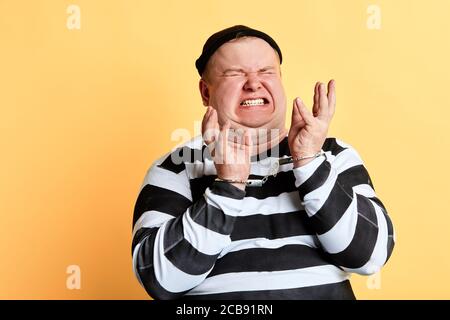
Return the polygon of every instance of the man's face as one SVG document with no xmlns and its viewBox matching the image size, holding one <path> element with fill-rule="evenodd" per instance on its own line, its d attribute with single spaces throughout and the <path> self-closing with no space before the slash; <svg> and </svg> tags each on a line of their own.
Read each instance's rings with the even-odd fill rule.
<svg viewBox="0 0 450 320">
<path fill-rule="evenodd" d="M 213 106 L 217 110 L 220 124 L 224 124 L 226 120 L 230 120 L 232 128 L 249 128 L 284 129 L 286 108 L 286 99 L 281 79 L 279 60 L 277 53 L 268 43 L 261 39 L 252 37 L 238 39 L 224 44 L 216 51 L 210 59 L 206 73 L 206 81 L 201 80 L 200 87 L 204 104 Z"/>
</svg>

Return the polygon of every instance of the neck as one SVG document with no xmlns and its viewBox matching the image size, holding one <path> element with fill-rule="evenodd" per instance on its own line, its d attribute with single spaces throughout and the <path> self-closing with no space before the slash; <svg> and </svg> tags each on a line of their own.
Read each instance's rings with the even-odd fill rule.
<svg viewBox="0 0 450 320">
<path fill-rule="evenodd" d="M 264 152 L 279 144 L 287 135 L 287 129 L 283 128 L 279 129 L 272 129 L 268 130 L 264 129 L 256 130 L 252 135 L 252 140 L 253 144 L 252 155 L 256 155 Z"/>
</svg>

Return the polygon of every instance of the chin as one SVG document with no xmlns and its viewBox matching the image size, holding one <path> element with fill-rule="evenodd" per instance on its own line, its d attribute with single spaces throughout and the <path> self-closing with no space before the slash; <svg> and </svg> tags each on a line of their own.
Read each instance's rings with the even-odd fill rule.
<svg viewBox="0 0 450 320">
<path fill-rule="evenodd" d="M 268 120 L 262 121 L 253 121 L 255 120 L 247 121 L 243 120 L 238 122 L 239 125 L 246 128 L 259 129 L 266 129 L 270 128 L 269 123 L 271 119 Z"/>
<path fill-rule="evenodd" d="M 271 106 L 263 106 L 259 107 L 244 107 L 246 108 L 239 107 L 235 115 L 237 120 L 236 122 L 243 126 L 250 128 L 264 128 L 268 127 L 269 123 L 273 121 L 275 115 L 274 112 L 274 108 Z"/>
</svg>

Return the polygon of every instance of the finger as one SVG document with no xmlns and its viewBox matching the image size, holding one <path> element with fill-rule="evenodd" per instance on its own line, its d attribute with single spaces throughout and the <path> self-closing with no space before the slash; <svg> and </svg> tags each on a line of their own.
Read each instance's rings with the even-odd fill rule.
<svg viewBox="0 0 450 320">
<path fill-rule="evenodd" d="M 223 133 L 224 139 L 225 137 L 228 138 L 223 141 L 228 141 L 230 137 L 229 130 L 230 132 L 229 128 L 230 130 L 231 125 L 229 120 L 226 120 L 220 131 L 221 131 L 222 135 Z"/>
<path fill-rule="evenodd" d="M 216 137 L 215 154 L 215 160 L 214 158 L 216 165 L 217 163 L 221 164 L 225 163 L 226 152 L 227 148 L 228 140 L 228 131 L 229 125 L 228 120 L 222 127 L 218 133 Z M 211 116 L 214 117 L 214 115 Z"/>
<path fill-rule="evenodd" d="M 292 120 L 290 128 L 288 134 L 288 141 L 290 146 L 292 144 L 291 143 L 295 138 L 298 134 L 299 131 L 305 126 L 305 122 L 301 117 L 300 113 L 296 104 L 296 98 L 294 101 L 292 116 Z M 302 119 L 296 122 L 294 120 L 295 116 L 296 117 Z"/>
<path fill-rule="evenodd" d="M 256 129 L 250 128 L 247 129 L 246 144 L 248 147 L 250 155 L 254 154 L 254 150 L 253 150 L 257 145 L 258 138 L 257 137 L 257 133 Z"/>
<path fill-rule="evenodd" d="M 221 131 L 222 139 L 222 152 L 224 161 L 227 161 L 227 147 L 230 140 L 230 129 L 231 125 L 229 120 L 226 120 L 225 124 L 223 126 Z"/>
<path fill-rule="evenodd" d="M 242 133 L 240 141 L 236 144 L 233 144 L 232 148 L 233 152 L 230 153 L 234 156 L 235 163 L 237 164 L 245 164 L 249 163 L 250 147 L 249 134 L 247 129 L 243 130 L 242 129 Z"/>
<path fill-rule="evenodd" d="M 202 125 L 202 133 L 204 141 L 208 144 L 209 144 L 217 139 L 217 136 L 219 132 L 219 127 L 217 117 L 217 112 L 211 107 L 209 111 L 205 115 Z"/>
<path fill-rule="evenodd" d="M 304 121 L 300 113 L 296 107 L 296 103 L 297 99 L 301 99 L 297 97 L 293 102 L 292 119 L 291 125 L 299 125 L 303 123 L 304 125 Z"/>
<path fill-rule="evenodd" d="M 244 148 L 248 147 L 249 143 L 248 138 L 248 130 L 245 129 L 243 132 L 242 136 L 242 140 L 241 138 L 239 148 L 242 149 L 246 149 Z"/>
<path fill-rule="evenodd" d="M 252 134 L 250 130 L 246 130 L 245 137 L 245 141 L 246 147 L 247 145 L 250 149 L 253 145 L 253 143 Z"/>
<path fill-rule="evenodd" d="M 321 83 L 317 82 L 316 82 L 314 90 L 313 108 L 313 114 L 316 118 L 318 116 L 319 106 L 319 84 Z"/>
<path fill-rule="evenodd" d="M 230 131 L 230 140 L 235 144 L 240 145 L 244 143 L 244 141 L 245 129 L 241 128 L 237 128 L 239 129 L 231 130 Z"/>
<path fill-rule="evenodd" d="M 202 122 L 202 135 L 206 130 L 206 124 L 209 117 L 210 116 L 211 108 L 212 107 L 208 106 L 206 111 L 203 117 Z"/>
<path fill-rule="evenodd" d="M 314 122 L 314 118 L 313 114 L 309 111 L 300 98 L 297 98 L 296 101 L 297 102 L 296 104 L 299 112 L 304 120 L 306 124 L 313 124 Z"/>
<path fill-rule="evenodd" d="M 206 121 L 205 128 L 205 130 L 203 134 L 203 138 L 213 159 L 216 157 L 216 153 L 218 137 L 220 132 L 219 130 L 219 126 L 217 116 L 217 112 L 211 107 L 209 111 L 209 115 Z"/>
<path fill-rule="evenodd" d="M 206 111 L 203 117 L 202 124 L 202 130 L 206 130 L 206 125 L 207 125 L 210 118 L 213 110 L 215 110 L 210 106 L 208 106 Z"/>
<path fill-rule="evenodd" d="M 329 113 L 328 100 L 327 96 L 326 91 L 325 85 L 322 83 L 320 83 L 319 88 L 319 110 L 318 117 L 321 119 L 325 119 L 329 117 Z"/>
<path fill-rule="evenodd" d="M 306 125 L 306 124 L 299 111 L 296 104 L 296 100 L 299 98 L 295 98 L 293 104 L 292 117 L 290 129 L 288 135 L 292 136 L 296 135 L 298 131 Z"/>
<path fill-rule="evenodd" d="M 244 143 L 247 151 L 247 155 L 246 156 L 249 162 L 250 162 L 251 158 L 253 144 L 252 139 L 251 132 L 248 130 L 246 130 L 244 136 Z"/>
<path fill-rule="evenodd" d="M 229 120 L 226 120 L 226 121 L 222 127 L 220 131 L 220 138 L 221 142 L 227 144 L 230 138 L 229 130 L 230 128 L 230 124 Z"/>
<path fill-rule="evenodd" d="M 328 86 L 328 96 L 329 112 L 330 116 L 333 116 L 335 111 L 336 101 L 336 100 L 335 80 L 333 79 L 329 81 Z"/>
<path fill-rule="evenodd" d="M 251 130 L 246 129 L 244 132 L 243 141 L 244 146 L 247 148 L 251 148 L 253 144 L 252 135 L 250 131 Z"/>
</svg>

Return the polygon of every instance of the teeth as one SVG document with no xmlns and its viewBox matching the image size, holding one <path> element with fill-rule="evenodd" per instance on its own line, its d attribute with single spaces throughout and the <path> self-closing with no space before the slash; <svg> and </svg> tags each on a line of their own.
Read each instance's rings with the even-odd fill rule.
<svg viewBox="0 0 450 320">
<path fill-rule="evenodd" d="M 258 99 L 251 99 L 245 100 L 240 104 L 243 106 L 251 106 L 264 105 L 264 99 L 260 99 L 262 98 Z"/>
</svg>

